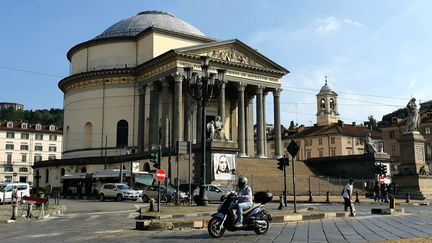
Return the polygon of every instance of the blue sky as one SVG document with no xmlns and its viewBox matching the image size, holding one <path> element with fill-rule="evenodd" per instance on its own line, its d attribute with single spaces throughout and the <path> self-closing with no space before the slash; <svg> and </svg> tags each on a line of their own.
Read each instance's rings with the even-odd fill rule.
<svg viewBox="0 0 432 243">
<path fill-rule="evenodd" d="M 300 124 L 311 125 L 316 121 L 316 95 L 324 82 L 324 75 L 328 76 L 329 86 L 339 94 L 339 107 L 341 119 L 348 123 L 365 121 L 370 114 L 380 121 L 383 115 L 405 106 L 411 96 L 423 101 L 431 99 L 432 52 L 430 46 L 432 42 L 431 13 L 432 1 L 366 0 L 362 1 L 316 0 L 291 1 L 285 0 L 246 0 L 228 1 L 224 0 L 206 1 L 193 0 L 189 1 L 88 0 L 61 1 L 55 0 L 5 0 L 0 3 L 0 85 L 0 101 L 22 103 L 28 109 L 63 108 L 63 93 L 57 88 L 58 81 L 69 74 L 69 63 L 65 55 L 72 46 L 95 37 L 116 22 L 145 10 L 158 10 L 167 11 L 195 26 L 208 36 L 224 40 L 236 38 L 256 49 L 264 55 L 291 71 L 282 81 L 282 123 L 287 126 L 291 120 Z M 272 123 L 272 94 L 267 97 L 267 122 Z"/>
</svg>

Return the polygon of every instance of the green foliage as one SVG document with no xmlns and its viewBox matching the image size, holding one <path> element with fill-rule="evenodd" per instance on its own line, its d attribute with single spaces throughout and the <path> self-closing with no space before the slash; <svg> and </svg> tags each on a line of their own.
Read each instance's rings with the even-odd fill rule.
<svg viewBox="0 0 432 243">
<path fill-rule="evenodd" d="M 49 110 L 45 109 L 41 110 L 16 110 L 12 108 L 6 109 L 0 109 L 0 120 L 7 121 L 20 121 L 29 123 L 34 124 L 34 123 L 47 124 L 51 125 L 52 124 L 58 126 L 63 126 L 63 109 L 56 109 L 52 108 Z"/>
</svg>

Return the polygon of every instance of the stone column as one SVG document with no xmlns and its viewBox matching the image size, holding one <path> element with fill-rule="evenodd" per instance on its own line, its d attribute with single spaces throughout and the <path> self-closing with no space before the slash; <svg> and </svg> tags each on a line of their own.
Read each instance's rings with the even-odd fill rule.
<svg viewBox="0 0 432 243">
<path fill-rule="evenodd" d="M 281 88 L 277 88 L 273 90 L 274 108 L 274 131 L 275 135 L 274 139 L 275 147 L 275 156 L 276 158 L 280 158 L 282 156 L 281 151 L 281 129 L 280 110 L 280 94 Z"/>
<path fill-rule="evenodd" d="M 246 85 L 242 83 L 239 83 L 238 90 L 238 136 L 239 156 L 242 157 L 246 157 L 245 148 L 245 118 L 244 93 Z"/>
<path fill-rule="evenodd" d="M 218 115 L 220 116 L 224 126 L 225 126 L 225 94 L 226 82 L 223 82 L 221 88 L 221 92 L 219 96 L 218 109 Z"/>
<path fill-rule="evenodd" d="M 139 154 L 144 152 L 144 147 L 145 143 L 144 138 L 146 133 L 145 128 L 145 95 L 146 87 L 147 86 L 143 85 L 138 88 L 139 94 L 139 108 L 138 127 L 138 150 Z"/>
<path fill-rule="evenodd" d="M 159 92 L 156 87 L 154 82 L 149 86 L 150 90 L 150 103 L 149 132 L 150 135 L 149 140 L 149 145 L 158 145 L 159 143 Z"/>
<path fill-rule="evenodd" d="M 263 147 L 263 153 L 265 157 L 268 157 L 267 146 L 267 134 L 266 117 L 266 113 L 265 109 L 266 105 L 265 103 L 267 92 L 263 92 L 263 105 L 262 103 L 263 109 Z"/>
<path fill-rule="evenodd" d="M 177 74 L 173 75 L 174 79 L 174 86 L 175 84 L 174 91 L 174 99 L 173 120 L 173 141 L 183 141 L 183 133 L 184 129 L 183 122 L 183 99 L 182 84 L 183 78 L 181 74 L 175 73 Z"/>
<path fill-rule="evenodd" d="M 192 141 L 191 130 L 191 121 L 192 123 L 191 116 L 192 109 L 191 100 L 191 96 L 187 95 L 185 96 L 184 109 L 184 131 L 183 138 L 184 136 L 184 141 Z"/>
<path fill-rule="evenodd" d="M 260 159 L 265 157 L 264 152 L 264 146 L 263 142 L 264 142 L 263 134 L 264 134 L 263 130 L 264 126 L 263 121 L 263 87 L 258 85 L 257 90 L 257 102 L 256 100 L 257 111 L 256 115 L 257 121 L 257 155 Z"/>
<path fill-rule="evenodd" d="M 246 152 L 249 157 L 254 157 L 255 155 L 255 151 L 254 126 L 254 122 L 253 118 L 254 110 L 253 102 L 254 96 L 249 97 L 245 98 L 246 106 L 246 134 Z"/>
<path fill-rule="evenodd" d="M 161 119 L 162 139 L 162 147 L 168 147 L 169 139 L 169 124 L 168 122 L 170 118 L 169 115 L 170 94 L 169 89 L 169 81 L 166 77 L 165 79 L 161 80 L 162 88 L 162 95 L 163 99 L 162 100 L 162 115 Z"/>
</svg>

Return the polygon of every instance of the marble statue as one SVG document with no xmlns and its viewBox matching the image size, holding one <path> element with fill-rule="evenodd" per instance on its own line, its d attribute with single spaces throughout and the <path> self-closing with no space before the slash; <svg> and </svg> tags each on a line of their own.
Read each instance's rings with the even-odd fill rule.
<svg viewBox="0 0 432 243">
<path fill-rule="evenodd" d="M 210 133 L 209 140 L 226 140 L 225 134 L 224 131 L 223 122 L 220 116 L 217 116 L 214 121 L 209 122 L 207 125 L 207 129 Z"/>
<path fill-rule="evenodd" d="M 417 131 L 419 127 L 420 122 L 420 118 L 419 111 L 415 102 L 416 102 L 416 98 L 412 98 L 408 103 L 406 106 L 407 111 L 408 113 L 408 117 L 407 122 L 405 128 L 405 132 L 410 132 Z"/>
</svg>

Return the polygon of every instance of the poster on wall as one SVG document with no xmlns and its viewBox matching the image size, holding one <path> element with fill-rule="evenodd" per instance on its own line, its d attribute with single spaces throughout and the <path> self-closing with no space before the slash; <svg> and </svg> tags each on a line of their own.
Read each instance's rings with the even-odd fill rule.
<svg viewBox="0 0 432 243">
<path fill-rule="evenodd" d="M 230 154 L 214 153 L 212 157 L 214 172 L 214 176 L 215 180 L 235 180 L 236 165 L 235 160 L 235 154 Z"/>
</svg>

